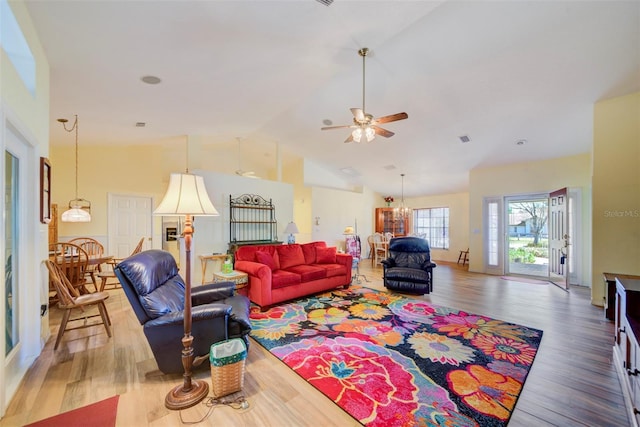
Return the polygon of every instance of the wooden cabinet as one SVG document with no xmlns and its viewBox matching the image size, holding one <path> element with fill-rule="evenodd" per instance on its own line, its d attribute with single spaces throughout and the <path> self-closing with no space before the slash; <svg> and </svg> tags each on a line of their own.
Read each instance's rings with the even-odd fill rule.
<svg viewBox="0 0 640 427">
<path fill-rule="evenodd" d="M 637 427 L 640 421 L 640 347 L 638 340 L 640 336 L 640 279 L 616 278 L 615 327 L 614 346 L 613 350 L 614 356 L 614 362 L 622 387 L 623 393 L 631 424 Z"/>
<path fill-rule="evenodd" d="M 394 208 L 388 207 L 390 208 L 376 208 L 375 213 L 375 231 L 381 233 L 391 232 L 396 237 L 405 236 L 409 234 L 409 222 L 408 218 L 396 219 L 394 213 Z"/>
</svg>

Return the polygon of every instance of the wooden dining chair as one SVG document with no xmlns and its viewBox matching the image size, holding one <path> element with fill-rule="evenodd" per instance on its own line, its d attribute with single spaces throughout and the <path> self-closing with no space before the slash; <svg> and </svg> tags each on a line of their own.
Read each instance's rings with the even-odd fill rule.
<svg viewBox="0 0 640 427">
<path fill-rule="evenodd" d="M 374 265 L 380 264 L 382 260 L 388 258 L 388 243 L 385 238 L 385 236 L 381 233 L 377 232 L 373 234 L 374 246 Z"/>
<path fill-rule="evenodd" d="M 111 330 L 111 321 L 106 308 L 105 301 L 110 295 L 105 292 L 99 292 L 80 295 L 77 290 L 72 286 L 67 277 L 57 263 L 50 259 L 44 261 L 49 272 L 50 280 L 52 282 L 58 296 L 58 307 L 64 311 L 54 347 L 54 351 L 57 349 L 63 336 L 66 331 L 85 328 L 103 324 L 107 333 L 108 337 L 112 337 Z M 75 318 L 70 318 L 73 309 L 78 309 L 82 311 L 82 316 Z M 98 322 L 87 323 L 87 319 L 100 316 L 102 321 Z M 90 314 L 89 307 L 96 306 L 100 314 Z M 68 327 L 69 322 L 74 322 L 77 321 L 83 321 L 78 326 Z"/>
<path fill-rule="evenodd" d="M 92 238 L 86 237 L 80 237 L 69 240 L 69 242 L 78 245 L 86 251 L 89 257 L 102 257 L 104 253 L 104 247 L 100 242 Z M 101 264 L 90 264 L 85 271 L 85 275 L 90 278 L 96 290 L 98 290 L 97 274 L 102 270 Z"/>
<path fill-rule="evenodd" d="M 88 265 L 88 255 L 85 250 L 75 244 L 67 242 L 57 242 L 49 245 L 49 259 L 58 265 L 69 281 L 72 287 L 80 293 L 90 293 L 86 287 L 86 272 Z M 56 291 L 50 279 L 50 291 Z"/>
<path fill-rule="evenodd" d="M 108 268 L 98 274 L 100 281 L 99 291 L 103 291 L 107 285 L 112 284 L 114 289 L 120 288 L 120 284 L 114 272 L 114 269 L 117 264 L 121 262 L 124 258 L 113 258 L 106 263 Z M 134 255 L 142 251 L 143 246 L 144 242 L 144 237 L 142 237 L 134 249 L 129 256 Z M 114 280 L 116 282 L 108 283 L 109 280 Z"/>
<path fill-rule="evenodd" d="M 368 254 L 371 261 L 372 266 L 374 266 L 374 237 L 373 235 L 369 235 L 367 238 L 367 242 L 369 247 L 369 251 Z"/>
</svg>

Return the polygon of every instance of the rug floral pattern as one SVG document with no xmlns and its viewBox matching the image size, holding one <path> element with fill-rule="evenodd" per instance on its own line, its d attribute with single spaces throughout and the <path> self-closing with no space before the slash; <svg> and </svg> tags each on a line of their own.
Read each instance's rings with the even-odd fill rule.
<svg viewBox="0 0 640 427">
<path fill-rule="evenodd" d="M 508 422 L 535 356 L 542 337 L 542 331 L 430 303 L 424 300 L 353 286 L 347 290 L 337 290 L 275 307 L 262 313 L 256 306 L 251 309 L 252 337 L 306 380 L 365 426 L 504 426 Z"/>
</svg>

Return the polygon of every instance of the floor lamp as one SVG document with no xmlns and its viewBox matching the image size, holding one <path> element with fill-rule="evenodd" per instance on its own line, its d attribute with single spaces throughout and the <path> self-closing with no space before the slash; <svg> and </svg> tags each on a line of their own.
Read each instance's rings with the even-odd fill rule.
<svg viewBox="0 0 640 427">
<path fill-rule="evenodd" d="M 191 333 L 192 322 L 191 285 L 191 250 L 192 236 L 194 231 L 192 222 L 194 216 L 218 216 L 219 214 L 210 200 L 202 177 L 188 173 L 182 174 L 171 174 L 168 188 L 164 197 L 154 214 L 164 216 L 186 216 L 183 232 L 185 240 L 185 256 L 186 260 L 185 273 L 184 329 L 182 357 L 182 362 L 184 369 L 183 384 L 175 387 L 166 395 L 165 405 L 168 409 L 175 410 L 187 409 L 199 403 L 208 395 L 209 387 L 207 382 L 192 379 L 192 368 L 194 356 L 194 351 L 192 346 L 193 340 Z"/>
</svg>

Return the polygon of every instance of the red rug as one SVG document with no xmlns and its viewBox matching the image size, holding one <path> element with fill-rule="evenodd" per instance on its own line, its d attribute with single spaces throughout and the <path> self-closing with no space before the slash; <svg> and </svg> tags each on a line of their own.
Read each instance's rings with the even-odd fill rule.
<svg viewBox="0 0 640 427">
<path fill-rule="evenodd" d="M 117 410 L 119 399 L 119 394 L 107 399 L 79 408 L 50 417 L 27 425 L 24 427 L 84 427 L 88 426 L 95 427 L 114 427 L 116 423 Z"/>
<path fill-rule="evenodd" d="M 451 308 L 436 305 L 419 298 L 411 298 L 352 285 L 348 290 L 337 290 L 277 306 L 263 312 L 254 306 L 251 311 L 252 337 L 362 424 L 368 427 L 412 426 L 469 427 L 505 427 L 513 411 L 540 344 L 543 331 Z"/>
</svg>

